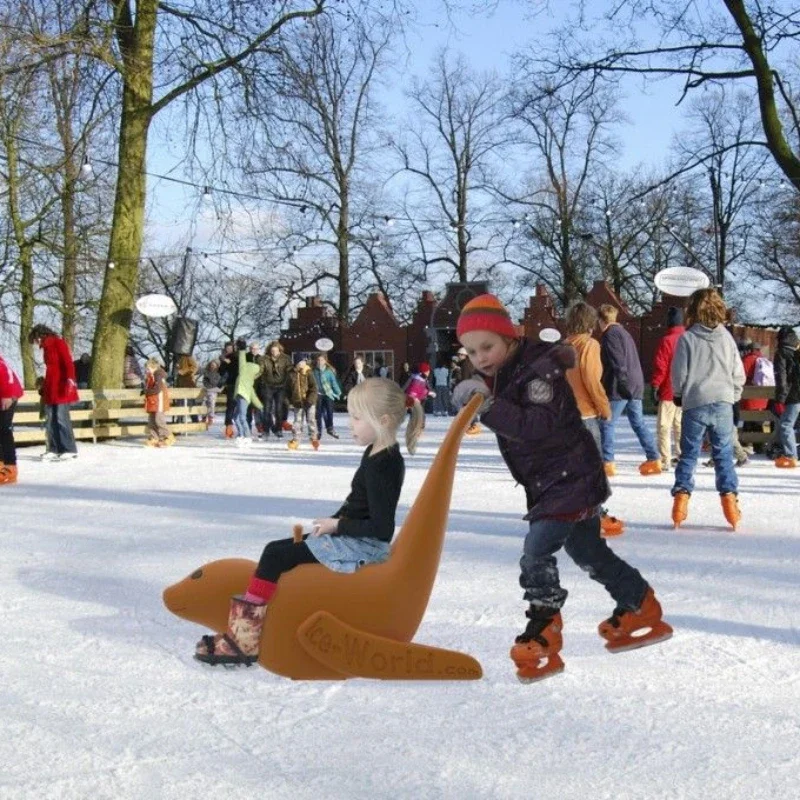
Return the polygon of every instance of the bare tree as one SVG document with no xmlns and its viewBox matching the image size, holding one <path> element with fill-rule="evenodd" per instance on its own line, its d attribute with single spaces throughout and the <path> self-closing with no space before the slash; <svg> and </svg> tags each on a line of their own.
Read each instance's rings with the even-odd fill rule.
<svg viewBox="0 0 800 800">
<path fill-rule="evenodd" d="M 61 29 L 25 29 L 15 32 L 25 43 L 29 57 L 15 71 L 35 70 L 70 53 L 98 61 L 107 69 L 119 90 L 118 167 L 115 199 L 107 261 L 115 266 L 106 270 L 95 335 L 92 386 L 119 385 L 138 274 L 144 227 L 147 146 L 151 123 L 157 114 L 180 99 L 210 87 L 220 95 L 232 92 L 250 62 L 271 53 L 271 41 L 283 27 L 321 14 L 327 0 L 310 0 L 300 9 L 288 0 L 267 4 L 242 4 L 233 0 L 218 2 L 203 0 L 187 7 L 154 0 L 113 0 L 106 4 L 85 0 L 71 4 L 70 24 Z"/>
<path fill-rule="evenodd" d="M 509 130 L 502 106 L 504 94 L 501 83 L 495 75 L 477 73 L 469 67 L 463 56 L 451 57 L 446 50 L 438 55 L 427 82 L 415 81 L 409 95 L 416 124 L 411 125 L 408 135 L 392 141 L 405 173 L 417 179 L 424 199 L 416 203 L 416 220 L 412 227 L 415 239 L 440 242 L 439 251 L 424 257 L 426 265 L 449 264 L 459 281 L 466 282 L 470 277 L 470 256 L 480 252 L 491 252 L 492 243 L 481 232 L 487 230 L 487 220 L 496 215 L 491 193 L 497 166 L 509 141 Z"/>
<path fill-rule="evenodd" d="M 586 57 L 584 49 L 576 51 L 574 29 L 571 25 L 557 43 L 558 53 L 549 60 L 561 79 L 572 80 L 577 75 L 615 77 L 621 74 L 635 74 L 650 77 L 679 76 L 684 82 L 679 101 L 698 88 L 716 85 L 749 85 L 755 87 L 763 135 L 731 146 L 764 146 L 790 183 L 800 191 L 800 115 L 792 84 L 797 65 L 789 46 L 800 39 L 797 10 L 793 3 L 778 1 L 766 3 L 737 0 L 621 0 L 607 5 L 605 16 L 613 43 L 598 57 Z M 580 24 L 594 29 L 598 21 L 587 21 L 583 2 Z M 634 31 L 653 35 L 650 40 L 632 35 Z"/>
<path fill-rule="evenodd" d="M 612 124 L 619 119 L 614 91 L 588 80 L 576 80 L 559 88 L 539 75 L 536 63 L 528 59 L 519 59 L 516 72 L 522 75 L 510 97 L 511 113 L 519 127 L 523 150 L 537 166 L 524 183 L 514 191 L 505 191 L 502 196 L 513 204 L 520 233 L 515 254 L 509 249 L 509 260 L 533 281 L 546 283 L 563 308 L 586 294 L 591 235 L 582 219 L 591 195 L 590 179 L 615 154 L 615 144 L 611 134 Z"/>
<path fill-rule="evenodd" d="M 292 243 L 294 267 L 313 252 L 318 270 L 316 275 L 305 274 L 302 279 L 335 286 L 336 299 L 331 303 L 340 319 L 348 322 L 352 307 L 351 247 L 360 236 L 371 235 L 376 210 L 369 205 L 369 174 L 379 165 L 375 159 L 380 142 L 376 131 L 381 119 L 374 98 L 374 85 L 389 62 L 391 42 L 395 34 L 394 16 L 366 11 L 355 19 L 332 13 L 312 19 L 302 30 L 288 31 L 280 37 L 281 51 L 271 72 L 260 75 L 248 99 L 248 125 L 243 126 L 242 167 L 257 195 L 275 199 L 286 211 L 277 231 L 267 231 L 269 237 Z M 272 110 L 266 118 L 261 111 L 265 106 Z"/>
</svg>

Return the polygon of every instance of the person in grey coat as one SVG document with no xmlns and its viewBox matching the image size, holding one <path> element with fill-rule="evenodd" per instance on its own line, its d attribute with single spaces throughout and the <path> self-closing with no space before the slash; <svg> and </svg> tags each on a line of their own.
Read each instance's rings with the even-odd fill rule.
<svg viewBox="0 0 800 800">
<path fill-rule="evenodd" d="M 682 408 L 681 452 L 676 469 L 673 490 L 673 522 L 677 528 L 688 515 L 688 500 L 694 488 L 694 472 L 704 436 L 708 433 L 716 477 L 716 487 L 721 497 L 724 514 L 729 523 L 735 528 L 741 515 L 737 503 L 738 481 L 733 460 L 734 420 L 733 406 L 741 396 L 745 381 L 745 371 L 734 339 L 724 326 L 728 309 L 715 289 L 701 289 L 691 296 L 685 317 L 687 331 L 678 341 L 671 368 L 674 402 Z"/>
</svg>

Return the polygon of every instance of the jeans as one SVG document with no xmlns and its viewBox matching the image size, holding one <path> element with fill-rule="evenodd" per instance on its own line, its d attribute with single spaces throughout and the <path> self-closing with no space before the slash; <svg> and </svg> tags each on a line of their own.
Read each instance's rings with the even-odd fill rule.
<svg viewBox="0 0 800 800">
<path fill-rule="evenodd" d="M 237 395 L 236 400 L 235 414 L 233 419 L 236 429 L 237 437 L 246 437 L 250 435 L 250 429 L 247 420 L 247 414 L 249 402 L 246 398 Z"/>
<path fill-rule="evenodd" d="M 60 455 L 66 452 L 73 453 L 77 452 L 72 426 L 69 414 L 70 409 L 69 404 L 45 405 L 46 451 Z"/>
<path fill-rule="evenodd" d="M 602 456 L 604 462 L 614 462 L 616 422 L 624 412 L 628 418 L 629 423 L 645 452 L 647 461 L 658 460 L 659 456 L 654 438 L 644 421 L 642 399 L 632 399 L 628 400 L 610 400 L 612 415 L 612 420 L 600 420 L 600 426 L 602 438 Z"/>
<path fill-rule="evenodd" d="M 0 409 L 0 461 L 7 466 L 13 466 L 17 463 L 12 421 L 17 403 L 17 399 L 13 399 L 9 408 L 4 410 Z"/>
<path fill-rule="evenodd" d="M 800 403 L 792 403 L 786 405 L 784 411 L 779 420 L 779 437 L 784 456 L 796 459 L 798 454 L 796 441 L 795 424 L 800 413 Z"/>
<path fill-rule="evenodd" d="M 683 410 L 682 418 L 681 453 L 675 472 L 675 481 L 672 491 L 673 496 L 681 491 L 691 494 L 694 488 L 694 470 L 701 451 L 704 434 L 708 434 L 715 471 L 717 491 L 721 494 L 738 493 L 738 480 L 733 462 L 733 443 L 734 437 L 733 408 L 731 403 L 719 402 Z"/>
<path fill-rule="evenodd" d="M 532 521 L 524 544 L 523 555 L 520 562 L 520 584 L 525 591 L 524 598 L 533 605 L 561 609 L 569 593 L 560 586 L 555 554 L 562 546 L 575 563 L 594 580 L 602 584 L 620 607 L 637 611 L 649 586 L 638 571 L 614 554 L 600 533 L 600 518 L 595 516 L 577 522 L 546 519 Z"/>
<path fill-rule="evenodd" d="M 262 384 L 261 389 L 263 408 L 263 416 L 265 433 L 271 432 L 277 435 L 282 435 L 282 425 L 286 418 L 285 414 L 286 410 L 284 402 L 285 391 L 283 387 L 273 387 Z"/>
<path fill-rule="evenodd" d="M 318 437 L 321 437 L 323 425 L 328 432 L 333 430 L 333 398 L 320 394 L 317 401 L 316 412 L 317 416 L 316 421 Z"/>
</svg>

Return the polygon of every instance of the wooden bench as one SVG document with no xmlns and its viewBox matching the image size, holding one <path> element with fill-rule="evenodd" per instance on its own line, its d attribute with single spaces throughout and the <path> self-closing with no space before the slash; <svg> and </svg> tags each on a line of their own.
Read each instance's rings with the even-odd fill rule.
<svg viewBox="0 0 800 800">
<path fill-rule="evenodd" d="M 777 437 L 778 429 L 778 417 L 768 408 L 764 410 L 746 410 L 740 409 L 739 416 L 742 421 L 759 423 L 760 430 L 752 431 L 745 431 L 740 428 L 738 435 L 741 444 L 758 444 L 769 445 Z M 742 399 L 762 399 L 773 400 L 775 396 L 775 387 L 745 386 L 743 390 Z M 765 431 L 765 423 L 770 423 Z"/>
<path fill-rule="evenodd" d="M 147 431 L 147 413 L 144 407 L 144 397 L 139 389 L 98 390 L 79 390 L 79 402 L 69 407 L 75 440 L 96 440 L 133 436 L 145 436 Z M 169 428 L 173 433 L 180 434 L 198 433 L 206 430 L 205 418 L 207 413 L 204 390 L 200 388 L 170 388 L 171 409 L 166 413 Z M 40 444 L 45 442 L 44 418 L 38 391 L 26 391 L 20 399 L 14 417 L 14 436 L 16 444 Z M 217 405 L 225 406 L 225 395 L 217 397 Z M 191 416 L 197 416 L 202 421 L 192 422 Z"/>
</svg>

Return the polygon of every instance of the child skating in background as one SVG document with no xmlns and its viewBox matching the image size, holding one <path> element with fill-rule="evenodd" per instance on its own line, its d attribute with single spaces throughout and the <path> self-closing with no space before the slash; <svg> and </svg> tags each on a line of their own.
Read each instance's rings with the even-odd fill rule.
<svg viewBox="0 0 800 800">
<path fill-rule="evenodd" d="M 741 516 L 738 504 L 738 479 L 734 466 L 733 446 L 735 434 L 734 421 L 734 405 L 741 396 L 745 380 L 744 368 L 734 339 L 724 326 L 727 316 L 725 303 L 715 289 L 703 289 L 692 293 L 685 314 L 686 331 L 678 340 L 671 366 L 671 376 L 675 405 L 682 408 L 680 455 L 676 468 L 673 495 L 672 521 L 676 529 L 687 519 L 689 499 L 694 487 L 694 472 L 704 437 L 708 433 L 716 478 L 716 488 L 719 493 L 724 516 L 735 530 Z"/>
<path fill-rule="evenodd" d="M 304 358 L 298 361 L 294 368 L 289 371 L 287 379 L 287 397 L 293 414 L 292 427 L 292 438 L 287 445 L 289 449 L 296 451 L 299 447 L 299 440 L 304 424 L 307 426 L 309 438 L 314 449 L 319 449 L 319 441 L 316 424 L 316 408 L 318 396 L 318 392 L 311 368 Z"/>
<path fill-rule="evenodd" d="M 453 400 L 461 407 L 475 392 L 485 397 L 480 420 L 496 434 L 499 448 L 513 478 L 526 489 L 529 529 L 522 552 L 520 582 L 529 605 L 527 626 L 510 651 L 522 682 L 535 681 L 563 670 L 561 609 L 568 594 L 560 585 L 555 554 L 563 547 L 576 564 L 604 586 L 617 604 L 613 614 L 599 625 L 598 632 L 607 642 L 606 647 L 613 652 L 647 645 L 669 638 L 673 631 L 662 619 L 662 611 L 653 591 L 638 571 L 614 554 L 600 533 L 600 509 L 610 493 L 600 454 L 591 433 L 585 428 L 564 371 L 575 366 L 575 351 L 571 346 L 519 339 L 507 311 L 496 297 L 482 294 L 465 305 L 458 320 L 457 334 L 478 374 L 458 384 Z"/>
<path fill-rule="evenodd" d="M 175 438 L 168 428 L 166 422 L 166 413 L 170 407 L 170 400 L 165 371 L 156 358 L 150 358 L 145 364 L 145 383 L 142 392 L 145 397 L 145 408 L 148 413 L 148 437 L 145 443 L 147 446 L 164 447 L 174 444 Z"/>
<path fill-rule="evenodd" d="M 395 515 L 404 477 L 404 460 L 396 440 L 398 430 L 406 416 L 406 398 L 399 386 L 387 378 L 370 378 L 351 389 L 347 400 L 351 431 L 355 442 L 367 446 L 352 482 L 351 490 L 343 504 L 331 517 L 313 520 L 313 533 L 297 543 L 291 538 L 267 543 L 245 595 L 232 597 L 227 634 L 205 635 L 197 645 L 195 658 L 210 664 L 252 664 L 257 660 L 261 635 L 268 604 L 277 589 L 280 576 L 298 565 L 319 563 L 337 572 L 352 573 L 364 565 L 383 562 L 388 558 L 395 527 Z M 423 413 L 419 402 L 414 402 L 405 438 L 408 451 L 413 454 L 422 428 Z"/>
</svg>

